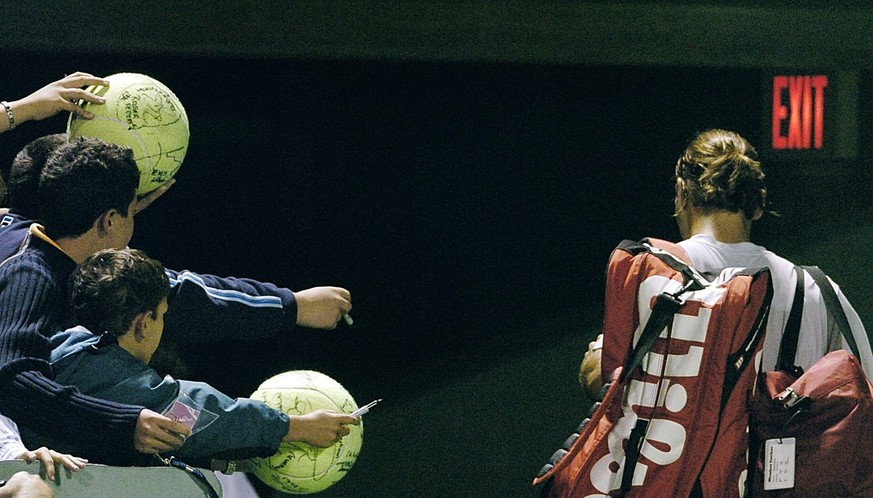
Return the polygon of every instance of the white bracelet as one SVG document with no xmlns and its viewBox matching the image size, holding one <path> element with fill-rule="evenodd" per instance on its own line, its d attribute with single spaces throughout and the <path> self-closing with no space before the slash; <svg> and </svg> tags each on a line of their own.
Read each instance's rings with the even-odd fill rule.
<svg viewBox="0 0 873 498">
<path fill-rule="evenodd" d="M 7 101 L 0 101 L 0 105 L 2 105 L 5 110 L 9 123 L 9 130 L 13 130 L 16 126 L 14 115 L 10 106 Z"/>
</svg>

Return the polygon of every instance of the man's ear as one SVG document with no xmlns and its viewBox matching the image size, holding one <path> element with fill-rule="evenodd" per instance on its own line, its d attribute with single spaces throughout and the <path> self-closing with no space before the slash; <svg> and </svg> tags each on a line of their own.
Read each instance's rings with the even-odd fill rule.
<svg viewBox="0 0 873 498">
<path fill-rule="evenodd" d="M 114 209 L 110 209 L 105 212 L 96 220 L 97 232 L 99 236 L 105 236 L 109 234 L 113 226 L 118 215 L 118 211 Z"/>
</svg>

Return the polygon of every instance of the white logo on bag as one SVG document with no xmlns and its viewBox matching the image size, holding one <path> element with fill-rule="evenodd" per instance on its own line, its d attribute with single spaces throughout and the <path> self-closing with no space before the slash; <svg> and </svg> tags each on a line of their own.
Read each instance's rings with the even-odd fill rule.
<svg viewBox="0 0 873 498">
<path fill-rule="evenodd" d="M 586 498 L 605 497 L 608 492 L 620 488 L 625 456 L 624 444 L 640 417 L 638 412 L 658 407 L 677 414 L 686 407 L 688 402 L 688 393 L 682 385 L 671 382 L 671 378 L 693 377 L 698 375 L 702 361 L 705 342 L 711 316 L 711 308 L 702 307 L 697 310 L 697 315 L 678 314 L 674 316 L 670 340 L 701 344 L 689 346 L 685 354 L 663 354 L 651 352 L 643 359 L 642 368 L 646 373 L 662 377 L 659 383 L 631 380 L 624 392 L 623 413 L 608 437 L 609 452 L 593 465 L 590 475 L 591 484 L 604 495 L 591 494 Z M 644 484 L 650 465 L 668 465 L 678 460 L 685 447 L 687 429 L 673 420 L 655 418 L 650 420 L 635 468 L 632 482 L 635 487 Z M 641 283 L 638 295 L 640 323 L 633 337 L 636 343 L 651 313 L 650 303 L 661 292 L 673 292 L 682 287 L 680 283 L 661 276 L 651 276 Z M 703 302 L 707 305 L 713 305 L 724 295 L 725 288 L 714 286 L 693 293 L 685 299 Z M 667 328 L 659 336 L 666 338 Z"/>
</svg>

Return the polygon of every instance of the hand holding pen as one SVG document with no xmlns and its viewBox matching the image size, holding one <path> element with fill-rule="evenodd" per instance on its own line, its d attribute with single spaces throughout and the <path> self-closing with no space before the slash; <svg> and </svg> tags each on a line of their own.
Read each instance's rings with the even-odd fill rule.
<svg viewBox="0 0 873 498">
<path fill-rule="evenodd" d="M 377 399 L 359 408 L 350 414 L 353 417 L 358 418 L 363 415 L 369 412 L 369 410 L 383 399 Z"/>
</svg>

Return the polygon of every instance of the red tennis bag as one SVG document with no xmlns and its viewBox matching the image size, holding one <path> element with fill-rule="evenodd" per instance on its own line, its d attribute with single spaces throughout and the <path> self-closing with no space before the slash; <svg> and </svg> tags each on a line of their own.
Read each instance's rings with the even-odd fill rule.
<svg viewBox="0 0 873 498">
<path fill-rule="evenodd" d="M 750 468 L 751 496 L 758 497 L 873 496 L 873 454 L 870 450 L 870 432 L 873 425 L 873 386 L 860 365 L 859 349 L 840 301 L 826 275 L 817 266 L 796 267 L 797 284 L 794 301 L 782 338 L 775 370 L 760 373 L 757 389 L 750 400 L 750 456 L 753 464 Z M 853 353 L 840 349 L 828 353 L 805 372 L 794 364 L 799 341 L 800 324 L 803 307 L 804 279 L 807 271 L 820 289 L 830 322 L 840 333 Z"/>
<path fill-rule="evenodd" d="M 764 372 L 758 395 L 752 398 L 753 435 L 752 454 L 757 459 L 752 478 L 752 497 L 816 497 L 829 496 L 852 497 L 873 496 L 873 453 L 870 449 L 870 431 L 873 426 L 873 386 L 867 378 L 856 356 L 842 349 L 829 353 L 798 378 L 784 371 Z M 790 487 L 765 491 L 764 481 L 773 471 L 765 467 L 764 460 L 771 457 L 763 447 L 766 440 L 782 443 L 791 440 L 796 449 Z"/>
<path fill-rule="evenodd" d="M 625 496 L 678 497 L 695 495 L 729 497 L 743 495 L 747 468 L 748 432 L 747 398 L 755 382 L 755 358 L 761 352 L 772 293 L 769 270 L 730 268 L 715 276 L 703 276 L 683 261 L 686 257 L 678 246 L 651 238 L 638 242 L 624 241 L 611 254 L 607 274 L 602 359 L 604 378 L 610 381 L 602 402 L 595 405 L 592 415 L 555 453 L 533 482 L 544 485 L 545 496 L 583 497 Z"/>
</svg>

